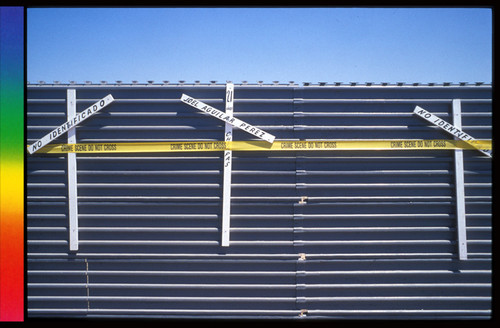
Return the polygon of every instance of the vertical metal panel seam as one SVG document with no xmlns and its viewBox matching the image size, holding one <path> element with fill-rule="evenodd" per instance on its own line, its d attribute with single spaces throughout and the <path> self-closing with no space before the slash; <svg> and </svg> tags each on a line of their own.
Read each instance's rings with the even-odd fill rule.
<svg viewBox="0 0 500 328">
<path fill-rule="evenodd" d="M 301 249 L 303 244 L 301 239 L 297 240 L 298 235 L 302 229 L 302 222 L 303 217 L 301 208 L 305 203 L 304 201 L 307 197 L 301 193 L 299 186 L 299 176 L 301 168 L 298 167 L 302 164 L 298 164 L 298 156 L 296 151 L 294 151 L 295 183 L 295 197 L 302 199 L 298 202 L 294 202 L 293 205 L 293 241 L 294 248 L 297 253 L 301 253 Z M 296 140 L 297 136 L 295 132 L 295 128 L 297 125 L 297 115 L 302 115 L 300 110 L 303 103 L 303 87 L 293 87 L 293 123 L 294 131 L 293 135 Z"/>
<path fill-rule="evenodd" d="M 306 273 L 305 275 L 306 269 L 306 255 L 303 253 L 299 253 L 297 258 L 295 261 L 295 302 L 296 310 L 298 310 L 297 317 L 304 317 L 307 311 L 306 288 L 305 279 Z"/>
<path fill-rule="evenodd" d="M 295 307 L 298 312 L 297 317 L 301 318 L 305 317 L 307 312 L 306 305 L 306 300 L 305 293 L 306 289 L 305 282 L 305 266 L 306 256 L 303 252 L 302 232 L 303 230 L 303 207 L 306 203 L 307 196 L 302 194 L 301 190 L 299 187 L 299 175 L 302 170 L 301 164 L 298 163 L 297 159 L 298 157 L 295 151 L 294 161 L 295 173 L 295 196 L 301 200 L 297 202 L 293 202 L 293 232 L 292 234 L 294 249 L 297 254 L 295 278 Z M 295 133 L 297 124 L 297 119 L 302 116 L 301 106 L 303 103 L 303 86 L 293 87 L 293 116 L 294 138 L 298 138 Z"/>
<path fill-rule="evenodd" d="M 90 310 L 90 297 L 89 272 L 89 266 L 87 258 L 85 258 L 85 267 L 86 285 L 86 295 L 87 301 L 87 314 Z"/>
</svg>

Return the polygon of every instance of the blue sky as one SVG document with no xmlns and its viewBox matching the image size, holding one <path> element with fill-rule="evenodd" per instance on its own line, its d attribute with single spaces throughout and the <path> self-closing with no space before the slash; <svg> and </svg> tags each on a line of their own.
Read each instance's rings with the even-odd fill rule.
<svg viewBox="0 0 500 328">
<path fill-rule="evenodd" d="M 238 83 L 244 80 L 250 83 L 279 81 L 284 82 L 391 82 L 437 82 L 492 82 L 492 10 L 488 8 L 27 8 L 27 78 L 32 84 L 41 80 L 48 82 L 89 81 L 96 83 L 104 80 L 113 83 L 118 80 L 146 82 L 150 80 L 157 82 L 168 80 L 176 84 L 179 80 L 208 82 L 214 80 L 223 83 L 229 80 Z"/>
</svg>

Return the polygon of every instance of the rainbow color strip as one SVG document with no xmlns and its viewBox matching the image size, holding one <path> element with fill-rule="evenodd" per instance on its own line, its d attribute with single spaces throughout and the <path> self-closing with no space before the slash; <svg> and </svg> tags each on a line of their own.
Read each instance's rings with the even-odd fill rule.
<svg viewBox="0 0 500 328">
<path fill-rule="evenodd" d="M 0 321 L 24 321 L 24 154 L 25 150 L 24 143 L 24 7 L 0 7 Z"/>
</svg>

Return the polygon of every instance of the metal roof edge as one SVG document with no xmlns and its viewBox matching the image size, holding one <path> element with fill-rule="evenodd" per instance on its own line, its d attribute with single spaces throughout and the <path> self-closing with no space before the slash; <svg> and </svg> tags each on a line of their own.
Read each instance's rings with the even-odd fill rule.
<svg viewBox="0 0 500 328">
<path fill-rule="evenodd" d="M 284 82 L 274 81 L 270 83 L 265 83 L 262 81 L 257 81 L 257 83 L 248 83 L 248 81 L 242 81 L 239 83 L 233 82 L 236 86 L 263 87 L 267 87 L 271 86 L 278 87 L 343 87 L 463 87 L 492 86 L 492 82 L 440 82 L 442 83 L 428 82 L 424 83 L 418 82 L 413 82 L 409 83 L 403 82 L 366 82 L 362 83 L 354 82 L 305 82 L 297 83 L 293 81 Z M 151 80 L 144 82 L 133 81 L 129 82 L 124 82 L 119 80 L 114 82 L 101 81 L 97 84 L 90 81 L 81 82 L 71 81 L 65 83 L 58 81 L 49 82 L 43 81 L 38 81 L 34 83 L 27 81 L 27 86 L 34 86 L 79 87 L 119 86 L 131 87 L 153 87 L 176 86 L 206 86 L 210 87 L 219 86 L 224 86 L 230 81 L 222 82 L 212 81 L 203 83 L 199 81 L 189 82 L 181 80 L 176 83 L 172 83 L 168 81 L 155 82 Z"/>
</svg>

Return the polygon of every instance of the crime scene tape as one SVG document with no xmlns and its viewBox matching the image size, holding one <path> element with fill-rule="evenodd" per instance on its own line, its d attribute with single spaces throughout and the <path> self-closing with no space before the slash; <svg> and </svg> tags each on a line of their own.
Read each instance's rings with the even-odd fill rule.
<svg viewBox="0 0 500 328">
<path fill-rule="evenodd" d="M 64 153 L 142 153 L 165 152 L 199 152 L 232 150 L 233 151 L 326 151 L 349 150 L 443 150 L 466 149 L 492 149 L 492 140 L 476 140 L 469 142 L 458 140 L 452 140 L 436 139 L 432 140 L 418 139 L 409 139 L 407 140 L 310 140 L 302 141 L 286 140 L 276 141 L 272 144 L 265 141 L 197 141 L 175 142 L 154 142 L 96 143 L 62 144 L 48 145 L 38 151 L 41 153 L 55 154 Z"/>
</svg>

